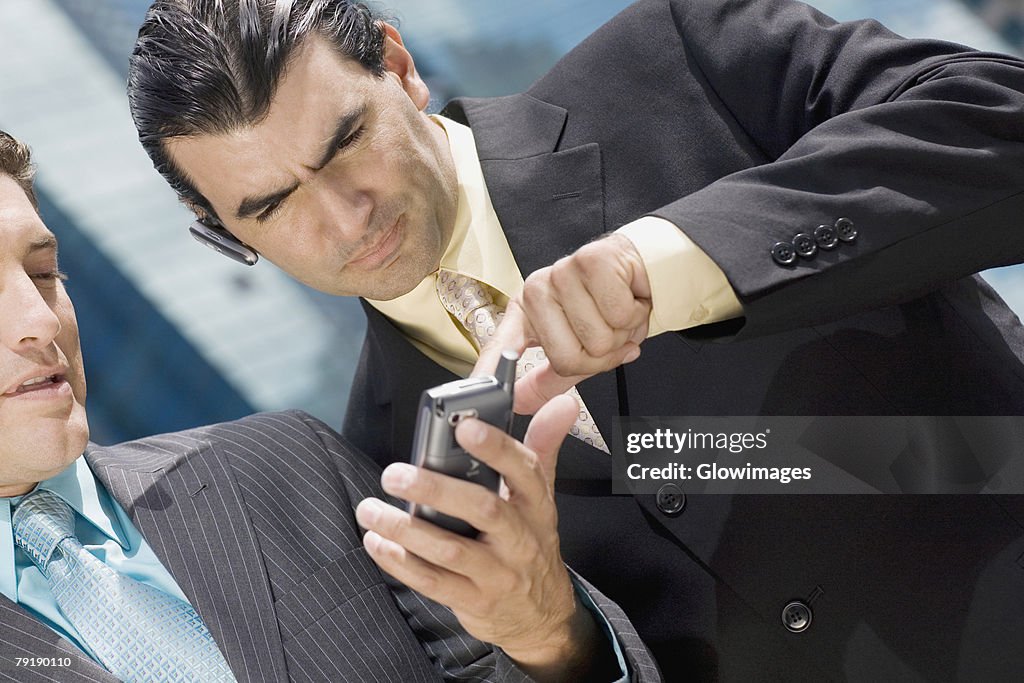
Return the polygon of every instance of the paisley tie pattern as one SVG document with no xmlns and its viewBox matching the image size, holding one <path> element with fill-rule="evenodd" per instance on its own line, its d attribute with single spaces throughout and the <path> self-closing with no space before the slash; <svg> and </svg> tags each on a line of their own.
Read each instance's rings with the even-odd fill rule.
<svg viewBox="0 0 1024 683">
<path fill-rule="evenodd" d="M 443 269 L 438 272 L 436 283 L 437 293 L 446 310 L 465 327 L 480 348 L 492 337 L 504 313 L 495 303 L 485 284 L 472 278 Z M 577 419 L 570 431 L 571 435 L 607 453 L 608 449 L 606 443 L 577 390 L 574 386 L 568 393 L 577 401 L 579 408 Z M 530 347 L 524 351 L 517 366 L 517 380 L 546 359 L 541 347 Z"/>
</svg>

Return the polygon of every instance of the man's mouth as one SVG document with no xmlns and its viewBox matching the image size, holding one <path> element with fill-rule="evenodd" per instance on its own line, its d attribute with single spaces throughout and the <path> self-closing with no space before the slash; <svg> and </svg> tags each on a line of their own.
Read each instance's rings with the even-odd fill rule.
<svg viewBox="0 0 1024 683">
<path fill-rule="evenodd" d="M 63 375 L 59 374 L 34 377 L 23 382 L 13 389 L 3 394 L 5 396 L 14 396 L 33 392 L 47 389 L 64 381 Z"/>
<path fill-rule="evenodd" d="M 401 243 L 402 232 L 401 227 L 403 222 L 400 216 L 393 225 L 382 233 L 368 249 L 356 258 L 349 261 L 348 265 L 361 269 L 370 270 L 375 269 L 391 261 Z"/>
</svg>

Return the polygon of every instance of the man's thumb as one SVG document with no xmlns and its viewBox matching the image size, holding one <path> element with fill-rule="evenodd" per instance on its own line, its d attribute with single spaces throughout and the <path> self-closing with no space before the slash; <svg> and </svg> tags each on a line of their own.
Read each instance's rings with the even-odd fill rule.
<svg viewBox="0 0 1024 683">
<path fill-rule="evenodd" d="M 575 421 L 579 411 L 578 403 L 573 397 L 563 394 L 544 404 L 532 419 L 523 442 L 526 447 L 536 453 L 541 463 L 548 483 L 553 486 L 558 453 L 561 444 Z"/>
</svg>

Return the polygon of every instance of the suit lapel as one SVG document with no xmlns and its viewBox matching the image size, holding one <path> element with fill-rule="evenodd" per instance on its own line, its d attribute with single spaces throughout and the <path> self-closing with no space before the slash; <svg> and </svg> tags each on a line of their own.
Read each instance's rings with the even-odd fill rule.
<svg viewBox="0 0 1024 683">
<path fill-rule="evenodd" d="M 0 644 L 3 654 L 0 658 L 8 666 L 15 667 L 14 657 L 50 658 L 55 657 L 71 659 L 71 667 L 59 669 L 66 675 L 69 669 L 87 680 L 105 683 L 115 683 L 118 679 L 83 652 L 80 648 L 45 625 L 20 606 L 4 596 L 0 594 L 0 623 L 4 624 L 0 632 Z M 59 671 L 26 667 L 19 669 L 9 668 L 8 673 L 18 673 L 19 681 L 54 680 L 47 674 Z"/>
<path fill-rule="evenodd" d="M 603 181 L 601 175 L 601 151 L 596 142 L 560 150 L 559 144 L 567 122 L 567 111 L 526 95 L 514 96 L 485 99 L 461 99 L 453 102 L 441 113 L 468 124 L 472 128 L 480 161 L 492 202 L 522 275 L 526 276 L 605 232 Z"/>
<path fill-rule="evenodd" d="M 412 449 L 412 439 L 421 391 L 459 378 L 455 374 L 435 363 L 413 346 L 390 320 L 371 305 L 359 299 L 367 318 L 367 336 L 373 360 L 369 365 L 374 370 L 368 381 L 372 388 L 374 401 L 379 407 L 390 406 L 391 423 L 389 427 L 391 446 L 389 450 L 394 460 L 404 461 L 409 459 Z"/>
<path fill-rule="evenodd" d="M 85 454 L 97 477 L 124 509 L 206 624 L 238 680 L 287 680 L 282 644 L 263 558 L 246 508 L 221 445 L 206 443 L 197 448 L 90 448 Z"/>
<path fill-rule="evenodd" d="M 400 394 L 417 394 L 410 399 L 414 418 L 419 399 L 419 392 L 409 392 L 410 387 L 430 387 L 458 379 L 456 375 L 432 361 L 414 347 L 390 319 L 364 300 L 359 299 L 367 319 L 368 335 L 378 362 L 374 363 L 373 374 L 369 379 L 375 403 L 381 406 L 391 403 L 396 405 Z M 392 362 L 393 358 L 402 358 L 402 363 Z"/>
<path fill-rule="evenodd" d="M 471 126 L 491 199 L 516 261 L 524 278 L 606 232 L 601 152 L 596 142 L 559 150 L 567 121 L 567 111 L 524 94 L 499 98 L 455 100 L 442 113 Z M 615 373 L 607 372 L 593 377 L 580 384 L 578 389 L 606 441 L 611 441 L 612 419 L 620 413 Z M 578 450 L 574 444 L 567 452 L 579 450 L 604 455 L 580 442 Z"/>
</svg>

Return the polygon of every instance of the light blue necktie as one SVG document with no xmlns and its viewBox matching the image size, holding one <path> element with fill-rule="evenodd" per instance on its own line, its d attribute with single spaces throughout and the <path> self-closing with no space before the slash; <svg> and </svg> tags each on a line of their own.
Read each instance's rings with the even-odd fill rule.
<svg viewBox="0 0 1024 683">
<path fill-rule="evenodd" d="M 85 549 L 74 535 L 75 512 L 63 499 L 48 490 L 39 490 L 26 496 L 11 518 L 15 539 L 48 580 L 58 607 L 78 631 L 91 655 L 115 675 L 125 681 L 171 681 L 180 682 L 235 681 L 227 664 L 201 619 L 188 603 L 153 587 L 116 572 Z"/>
</svg>

